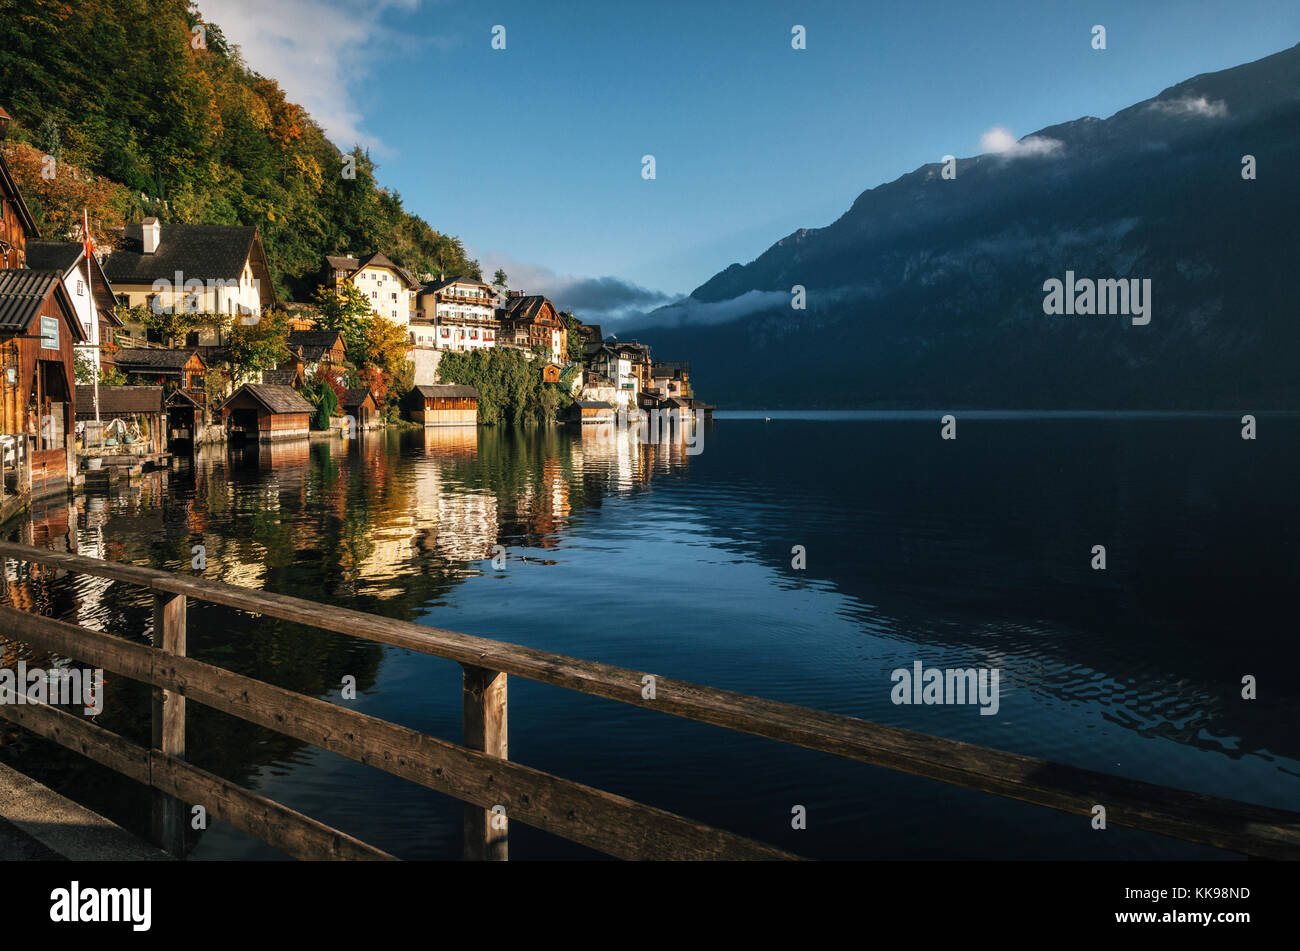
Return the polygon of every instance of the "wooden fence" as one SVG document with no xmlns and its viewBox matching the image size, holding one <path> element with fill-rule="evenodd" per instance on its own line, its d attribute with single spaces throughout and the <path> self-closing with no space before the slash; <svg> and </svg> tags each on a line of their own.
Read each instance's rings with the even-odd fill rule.
<svg viewBox="0 0 1300 951">
<path fill-rule="evenodd" d="M 507 749 L 507 677 L 515 676 L 1089 818 L 1095 804 L 1105 805 L 1107 822 L 1257 857 L 1300 858 L 1300 814 L 1132 780 L 829 713 L 657 676 L 653 698 L 647 697 L 641 672 L 219 582 L 0 542 L 0 558 L 27 562 L 108 579 L 152 590 L 155 605 L 152 647 L 7 607 L 0 607 L 0 634 L 153 686 L 152 748 L 146 749 L 74 715 L 47 705 L 0 703 L 1 716 L 152 788 L 155 841 L 175 855 L 182 855 L 187 803 L 204 805 L 210 817 L 227 822 L 292 856 L 304 859 L 392 859 L 388 853 L 185 762 L 185 703 L 193 701 L 424 786 L 465 802 L 465 858 L 506 860 L 508 831 L 491 810 L 503 806 L 506 817 L 623 859 L 793 859 L 799 856 L 675 814 L 512 762 Z M 463 743 L 457 744 L 186 657 L 187 599 L 224 606 L 457 661 L 463 667 Z"/>
</svg>

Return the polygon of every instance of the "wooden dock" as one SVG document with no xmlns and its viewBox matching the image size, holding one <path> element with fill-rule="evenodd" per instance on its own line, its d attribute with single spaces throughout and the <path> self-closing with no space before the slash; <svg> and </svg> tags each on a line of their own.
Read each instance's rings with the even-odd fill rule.
<svg viewBox="0 0 1300 951">
<path fill-rule="evenodd" d="M 496 806 L 509 818 L 623 859 L 798 859 L 798 855 L 508 760 L 507 679 L 515 676 L 946 783 L 1090 818 L 1095 804 L 1105 804 L 1107 822 L 1256 857 L 1300 859 L 1300 813 L 1194 793 L 655 675 L 653 698 L 643 694 L 646 673 L 204 579 L 0 542 L 0 558 L 104 578 L 152 591 L 155 604 L 152 647 L 7 607 L 0 607 L 0 628 L 7 636 L 154 686 L 153 743 L 146 749 L 55 706 L 0 704 L 0 716 L 136 780 L 153 791 L 155 842 L 174 856 L 182 856 L 186 803 L 203 803 L 209 814 L 301 859 L 392 859 L 375 847 L 185 762 L 186 703 L 194 701 L 466 802 L 465 859 L 506 860 L 508 824 L 493 821 Z M 463 739 L 460 745 L 186 657 L 186 607 L 191 598 L 457 661 L 463 668 Z"/>
</svg>

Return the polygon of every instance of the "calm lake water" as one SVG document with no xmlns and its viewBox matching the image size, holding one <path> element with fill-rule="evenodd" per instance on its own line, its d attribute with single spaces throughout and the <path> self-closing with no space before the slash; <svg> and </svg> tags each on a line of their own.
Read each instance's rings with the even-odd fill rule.
<svg viewBox="0 0 1300 951">
<path fill-rule="evenodd" d="M 1172 786 L 1288 808 L 1300 808 L 1300 661 L 1294 616 L 1300 565 L 1300 418 L 1260 415 L 1258 440 L 1241 440 L 1239 417 L 958 414 L 958 440 L 940 440 L 938 414 L 725 414 L 706 430 L 701 454 L 560 430 L 428 430 L 228 455 L 222 450 L 119 494 L 40 509 L 7 537 L 156 568 L 189 572 L 192 544 L 207 546 L 205 576 L 667 675 Z M 1224 853 L 1036 808 L 513 678 L 510 684 L 510 758 L 818 858 L 1232 858 Z M 461 803 L 190 703 L 190 761 L 410 860 L 460 857 Z M 335 702 L 345 674 L 360 684 L 353 708 L 458 742 L 461 674 L 457 664 L 203 604 L 190 608 L 189 653 L 199 659 Z M 93 628 L 144 641 L 152 604 L 140 590 L 86 577 L 12 574 L 6 599 Z M 142 833 L 148 828 L 148 793 L 75 755 L 5 728 L 0 757 Z M 998 668 L 1001 708 L 987 717 L 976 706 L 894 705 L 891 670 L 924 666 Z M 148 691 L 111 674 L 102 726 L 148 743 Z M 219 823 L 194 838 L 193 859 L 276 858 L 278 853 Z M 594 854 L 513 822 L 511 859 L 587 857 Z M 46 657 L 10 643 L 4 663 Z M 1258 677 L 1259 700 L 1241 699 L 1242 676 Z M 808 807 L 807 830 L 790 829 L 792 805 Z M 494 544 L 508 547 L 507 568 L 491 567 Z M 1096 544 L 1106 546 L 1107 569 L 1090 568 Z M 806 569 L 792 569 L 792 546 L 805 546 Z"/>
</svg>

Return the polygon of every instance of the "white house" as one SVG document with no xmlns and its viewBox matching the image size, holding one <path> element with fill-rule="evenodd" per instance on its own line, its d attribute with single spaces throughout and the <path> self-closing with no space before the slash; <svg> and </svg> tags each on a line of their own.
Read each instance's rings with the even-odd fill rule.
<svg viewBox="0 0 1300 951">
<path fill-rule="evenodd" d="M 101 366 L 101 344 L 112 344 L 113 329 L 122 327 L 122 323 L 115 313 L 115 291 L 95 256 L 88 257 L 81 242 L 28 242 L 27 247 L 27 264 L 30 269 L 58 271 L 73 303 L 77 318 L 86 335 L 86 341 L 75 345 L 74 349 L 88 360 L 98 373 Z M 112 364 L 111 356 L 106 356 L 103 362 Z"/>
<path fill-rule="evenodd" d="M 105 259 L 104 271 L 122 301 L 129 306 L 144 304 L 158 311 L 178 310 L 197 315 L 220 315 L 231 321 L 257 316 L 274 301 L 270 270 L 258 229 L 250 226 L 163 224 L 154 217 L 125 227 L 123 243 Z M 190 333 L 186 346 L 221 346 L 227 342 L 217 330 L 201 327 Z M 144 328 L 128 323 L 125 332 L 137 345 L 148 338 Z"/>
<path fill-rule="evenodd" d="M 425 284 L 417 295 L 415 315 L 410 326 L 413 347 L 429 346 L 441 350 L 465 350 L 488 349 L 496 346 L 501 325 L 496 319 L 496 294 L 489 285 L 468 277 L 454 277 Z"/>
<path fill-rule="evenodd" d="M 397 324 L 405 330 L 409 328 L 416 295 L 421 286 L 407 270 L 398 266 L 381 253 L 376 252 L 362 259 L 347 255 L 326 257 L 326 285 L 337 290 L 345 283 L 354 284 L 371 302 L 371 307 L 374 314 Z"/>
</svg>

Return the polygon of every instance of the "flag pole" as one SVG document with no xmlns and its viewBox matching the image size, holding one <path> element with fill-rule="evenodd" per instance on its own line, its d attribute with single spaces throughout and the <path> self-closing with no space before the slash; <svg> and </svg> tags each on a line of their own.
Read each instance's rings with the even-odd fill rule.
<svg viewBox="0 0 1300 951">
<path fill-rule="evenodd" d="M 99 323 L 92 283 L 92 272 L 91 259 L 93 247 L 88 222 L 88 209 L 83 209 L 84 244 L 86 259 L 86 270 L 88 298 L 91 306 L 92 322 L 92 332 L 91 337 L 94 348 L 93 379 L 93 390 L 96 430 L 101 446 L 103 442 L 100 414 L 99 387 L 100 366 Z"/>
</svg>

